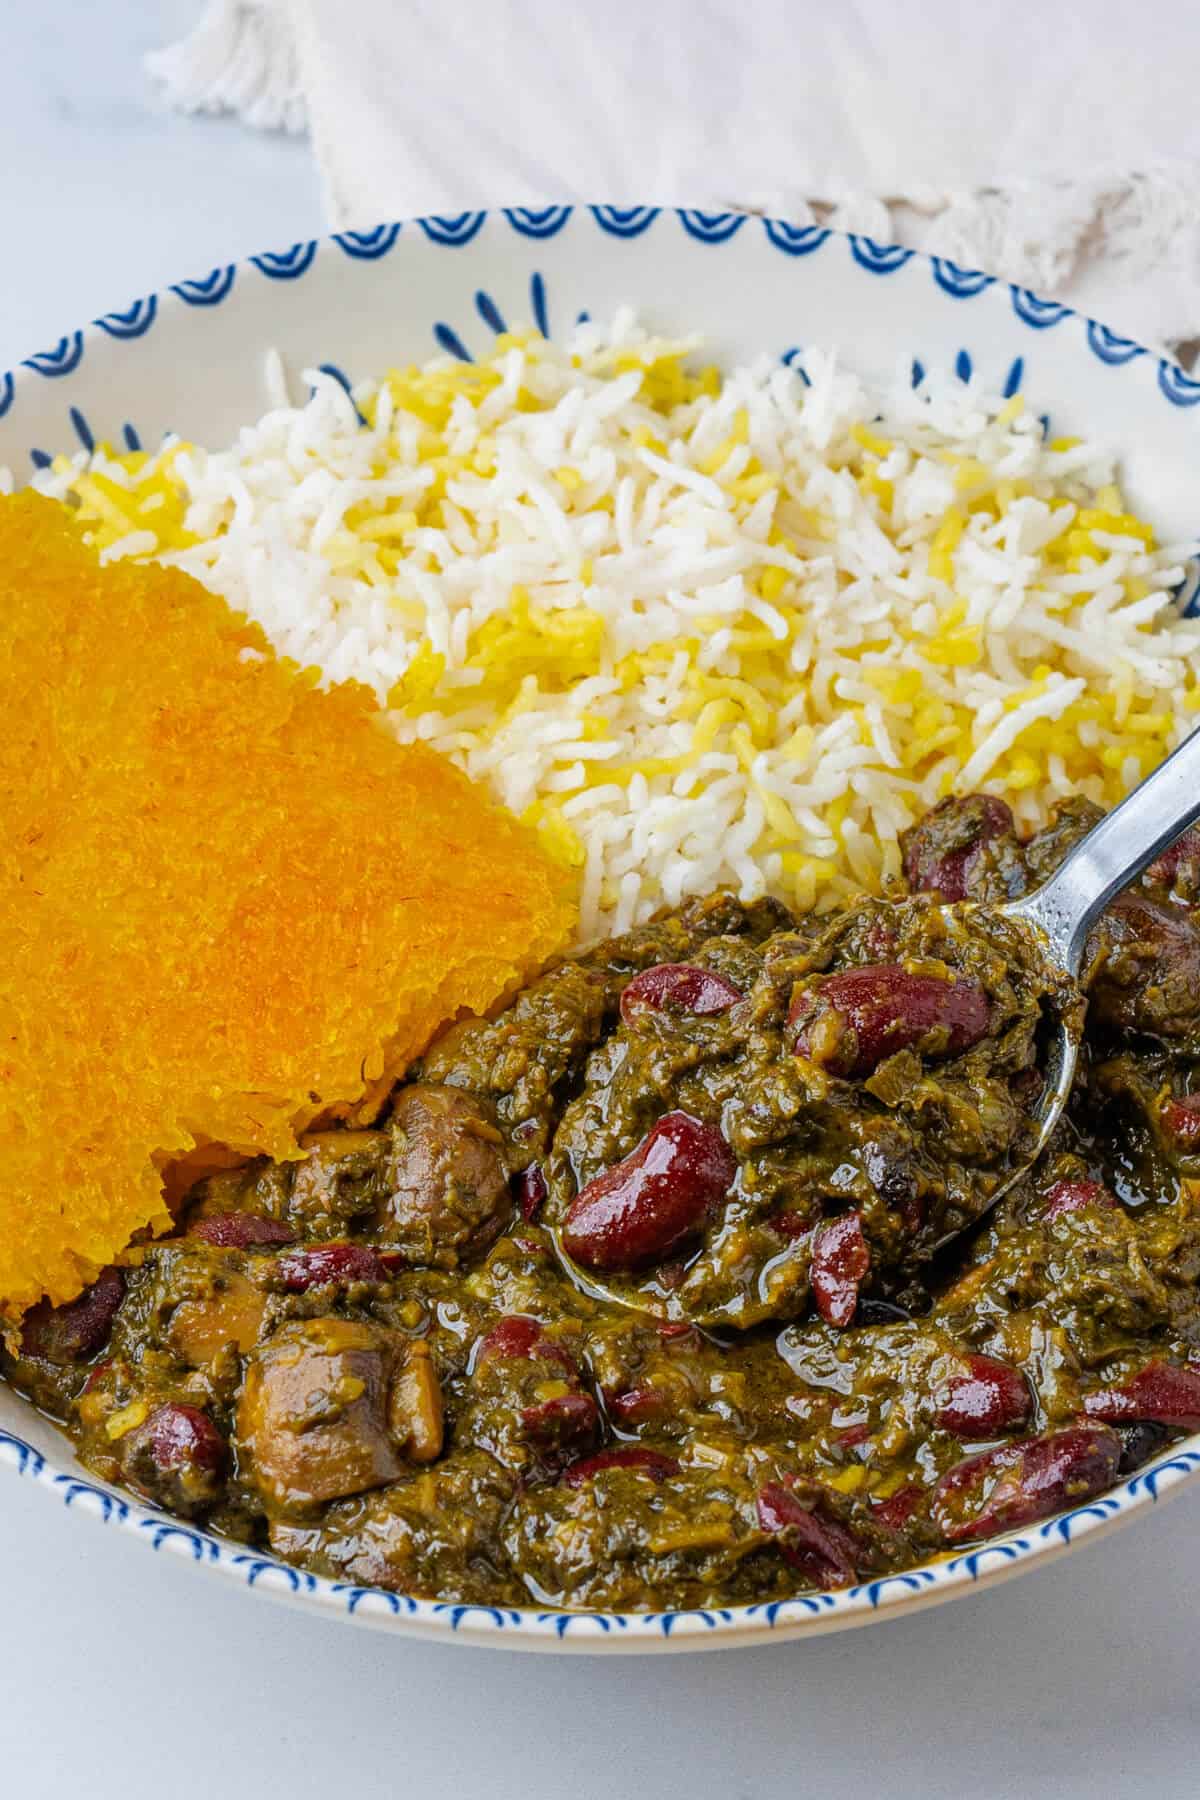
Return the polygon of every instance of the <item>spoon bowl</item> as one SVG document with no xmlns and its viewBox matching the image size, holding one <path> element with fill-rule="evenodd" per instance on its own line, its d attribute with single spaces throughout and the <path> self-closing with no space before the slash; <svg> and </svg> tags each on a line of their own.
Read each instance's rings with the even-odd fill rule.
<svg viewBox="0 0 1200 1800">
<path fill-rule="evenodd" d="M 1081 983 L 1090 930 L 1110 900 L 1200 816 L 1200 733 L 1189 738 L 1073 848 L 1049 880 L 1021 899 L 990 908 L 973 901 L 948 904 L 941 909 L 948 921 L 958 926 L 970 914 L 990 916 L 1016 926 L 1036 945 L 1045 975 L 1045 1010 L 1050 1025 L 1040 1093 L 1030 1121 L 1032 1129 L 1022 1154 L 974 1214 L 928 1248 L 933 1256 L 981 1221 L 1031 1171 L 1049 1144 L 1073 1089 L 1087 1003 Z M 747 1316 L 746 1298 L 705 1310 L 689 1310 L 666 1289 L 654 1294 L 638 1288 L 637 1299 L 595 1269 L 582 1269 L 566 1248 L 559 1222 L 550 1225 L 557 1252 L 571 1278 L 588 1294 L 625 1307 L 708 1328 L 743 1327 L 759 1315 Z M 777 1265 L 793 1254 L 789 1247 L 763 1267 L 757 1279 L 760 1289 Z"/>
</svg>

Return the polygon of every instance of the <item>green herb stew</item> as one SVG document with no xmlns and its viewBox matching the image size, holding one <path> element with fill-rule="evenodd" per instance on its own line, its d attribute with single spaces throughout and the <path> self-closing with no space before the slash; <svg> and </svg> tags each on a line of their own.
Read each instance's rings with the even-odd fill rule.
<svg viewBox="0 0 1200 1800">
<path fill-rule="evenodd" d="M 176 1236 L 150 1244 L 68 1307 L 35 1309 L 3 1362 L 8 1379 L 67 1427 L 87 1467 L 173 1511 L 327 1576 L 446 1600 L 632 1610 L 760 1600 L 850 1583 L 1048 1516 L 1097 1494 L 1200 1420 L 1200 839 L 1189 833 L 1109 909 L 1088 946 L 1086 1049 L 1069 1110 L 1047 1155 L 990 1211 L 992 1196 L 1029 1155 L 1049 1007 L 1071 1007 L 1023 935 L 988 908 L 1039 883 L 1098 815 L 1079 801 L 1027 843 L 998 799 L 948 800 L 905 837 L 907 892 L 805 919 L 718 893 L 548 970 L 496 1017 L 456 1023 L 393 1094 L 373 1128 L 313 1132 L 298 1163 L 259 1162 L 207 1177 L 184 1198 Z"/>
</svg>

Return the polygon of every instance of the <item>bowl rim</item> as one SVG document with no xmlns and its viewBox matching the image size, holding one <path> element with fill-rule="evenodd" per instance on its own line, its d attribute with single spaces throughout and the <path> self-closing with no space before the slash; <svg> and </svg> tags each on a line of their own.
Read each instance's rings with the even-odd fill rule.
<svg viewBox="0 0 1200 1800">
<path fill-rule="evenodd" d="M 715 248 L 728 245 L 747 227 L 756 227 L 784 260 L 809 259 L 832 245 L 847 247 L 858 270 L 884 280 L 909 267 L 921 269 L 941 293 L 963 303 L 1007 289 L 1013 318 L 1037 337 L 1063 325 L 1083 341 L 1095 362 L 1112 371 L 1139 372 L 1151 366 L 1159 396 L 1174 409 L 1200 406 L 1200 379 L 1189 375 L 1173 360 L 1066 304 L 981 270 L 962 267 L 947 258 L 816 223 L 798 225 L 765 213 L 650 205 L 571 204 L 486 209 L 455 214 L 417 216 L 297 241 L 284 250 L 259 252 L 213 268 L 204 276 L 172 283 L 63 335 L 54 346 L 23 358 L 14 369 L 0 372 L 0 423 L 23 395 L 45 381 L 57 381 L 77 373 L 87 356 L 102 345 L 143 339 L 164 316 L 225 305 L 252 276 L 274 284 L 294 283 L 339 255 L 355 263 L 378 262 L 419 237 L 424 248 L 458 251 L 473 243 L 483 229 L 510 228 L 516 238 L 547 242 L 581 220 L 591 224 L 611 243 L 642 238 L 653 228 L 674 219 L 689 240 Z M 439 323 L 434 333 L 442 350 L 471 360 L 452 328 Z M 535 317 L 545 306 L 535 290 L 532 301 Z M 78 433 L 88 449 L 85 430 Z"/>
<path fill-rule="evenodd" d="M 67 1509 L 88 1515 L 243 1586 L 321 1613 L 380 1628 L 496 1647 L 593 1652 L 714 1648 L 819 1634 L 917 1610 L 1023 1572 L 1129 1521 L 1148 1504 L 1173 1496 L 1200 1470 L 1200 1432 L 1192 1434 L 1086 1505 L 963 1551 L 940 1555 L 907 1570 L 835 1591 L 809 1592 L 785 1600 L 695 1609 L 626 1613 L 534 1607 L 513 1608 L 428 1600 L 317 1576 L 145 1505 L 131 1494 L 84 1477 L 15 1433 L 0 1427 L 0 1463 L 57 1497 Z M 263 252 L 136 300 L 126 309 L 101 316 L 0 376 L 0 423 L 26 393 L 74 375 L 93 350 L 142 338 L 164 317 L 224 305 L 248 278 L 292 284 L 337 256 L 370 263 L 389 256 L 401 240 L 452 251 L 470 244 L 487 222 L 527 240 L 555 238 L 572 219 L 584 219 L 610 240 L 633 239 L 672 219 L 696 242 L 719 247 L 746 229 L 759 230 L 784 258 L 812 257 L 830 244 L 844 246 L 861 272 L 883 279 L 912 264 L 944 293 L 961 302 L 1007 286 L 1014 319 L 1036 334 L 1065 323 L 1110 371 L 1153 368 L 1157 392 L 1172 409 L 1200 405 L 1200 384 L 1175 363 L 1064 304 L 942 258 L 821 225 L 799 225 L 753 213 L 650 206 L 593 205 L 509 208 L 420 217 L 298 242 L 279 252 Z M 68 415 L 85 450 L 93 447 L 87 419 L 73 406 Z M 469 356 L 449 326 L 434 328 L 441 349 Z M 49 458 L 32 451 L 35 469 Z"/>
<path fill-rule="evenodd" d="M 507 1648 L 621 1652 L 710 1648 L 820 1634 L 917 1611 L 1017 1575 L 1128 1524 L 1146 1506 L 1176 1496 L 1200 1470 L 1200 1433 L 1192 1434 L 1121 1483 L 1087 1503 L 1023 1531 L 1015 1531 L 960 1552 L 938 1556 L 911 1569 L 834 1591 L 809 1592 L 781 1600 L 728 1606 L 628 1613 L 547 1607 L 521 1608 L 423 1599 L 313 1574 L 140 1502 L 134 1495 L 67 1469 L 15 1433 L 0 1428 L 0 1464 L 54 1495 L 66 1509 L 118 1528 L 157 1552 L 165 1551 L 242 1586 L 326 1615 L 383 1629 Z"/>
</svg>

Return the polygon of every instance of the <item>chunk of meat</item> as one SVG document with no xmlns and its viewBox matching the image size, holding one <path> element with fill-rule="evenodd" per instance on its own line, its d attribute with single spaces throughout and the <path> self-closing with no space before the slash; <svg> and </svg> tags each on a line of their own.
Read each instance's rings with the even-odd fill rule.
<svg viewBox="0 0 1200 1800">
<path fill-rule="evenodd" d="M 247 1355 L 257 1343 L 262 1326 L 266 1304 L 266 1295 L 244 1274 L 231 1270 L 218 1278 L 213 1294 L 183 1300 L 174 1308 L 167 1330 L 167 1343 L 181 1360 L 197 1369 L 209 1367 L 228 1347 Z"/>
<path fill-rule="evenodd" d="M 432 1462 L 441 1453 L 444 1439 L 444 1412 L 441 1385 L 429 1344 L 423 1340 L 414 1340 L 407 1347 L 403 1363 L 393 1381 L 389 1405 L 389 1426 L 396 1441 L 410 1460 L 419 1463 Z"/>
<path fill-rule="evenodd" d="M 989 888 L 982 898 L 1000 899 L 1020 890 L 1020 882 L 1002 877 L 1006 861 L 1021 873 L 1020 852 L 1012 811 L 1003 800 L 983 793 L 958 798 L 949 796 L 901 836 L 904 874 L 910 890 L 935 892 L 951 903 L 964 900 L 978 888 Z"/>
<path fill-rule="evenodd" d="M 1089 938 L 1085 962 L 1085 985 L 1089 991 L 1089 1024 L 1097 1023 L 1117 1031 L 1134 1031 L 1169 1040 L 1188 1036 L 1200 1021 L 1200 934 L 1190 912 L 1142 893 L 1128 892 L 1120 896 L 1101 917 Z"/>
<path fill-rule="evenodd" d="M 332 1130 L 308 1133 L 299 1141 L 306 1154 L 304 1160 L 291 1166 L 287 1209 L 289 1218 L 301 1225 L 308 1235 L 340 1235 L 352 1221 L 371 1212 L 381 1191 L 389 1148 L 388 1133 L 378 1130 Z"/>
<path fill-rule="evenodd" d="M 374 1219 L 378 1239 L 403 1251 L 411 1263 L 424 1266 L 453 1267 L 465 1256 L 483 1247 L 499 1232 L 513 1205 L 501 1150 L 501 1137 L 484 1104 L 459 1089 L 415 1083 L 399 1091 L 391 1123 L 391 1143 L 383 1190 Z"/>
<path fill-rule="evenodd" d="M 991 1013 L 987 995 L 975 980 L 912 973 L 899 964 L 866 965 L 815 979 L 798 990 L 789 1009 L 789 1024 L 796 1028 L 794 1051 L 843 1078 L 868 1076 L 884 1058 L 910 1048 L 931 1059 L 959 1055 L 987 1034 Z"/>
<path fill-rule="evenodd" d="M 236 1416 L 240 1470 L 270 1505 L 292 1513 L 395 1480 L 405 1464 L 393 1429 L 392 1386 L 401 1358 L 397 1338 L 378 1327 L 331 1316 L 286 1324 L 249 1360 Z"/>
<path fill-rule="evenodd" d="M 24 1354 L 64 1366 L 91 1356 L 107 1342 L 114 1319 L 125 1293 L 125 1275 L 120 1269 L 109 1266 L 77 1300 L 59 1307 L 51 1307 L 44 1301 L 30 1310 L 23 1321 L 21 1345 Z"/>
</svg>

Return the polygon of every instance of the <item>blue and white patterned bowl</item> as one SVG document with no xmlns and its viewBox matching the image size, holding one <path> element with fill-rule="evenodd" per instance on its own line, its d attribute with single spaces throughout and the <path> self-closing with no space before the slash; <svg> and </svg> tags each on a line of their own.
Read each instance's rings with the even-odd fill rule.
<svg viewBox="0 0 1200 1800">
<path fill-rule="evenodd" d="M 1063 431 L 1078 431 L 1120 448 L 1128 493 L 1167 539 L 1194 536 L 1200 519 L 1194 479 L 1200 460 L 1200 382 L 1104 326 L 981 273 L 861 238 L 742 215 L 595 206 L 464 214 L 377 227 L 250 258 L 106 316 L 0 377 L 0 462 L 23 480 L 50 454 L 105 438 L 135 448 L 170 431 L 217 446 L 264 410 L 263 353 L 275 346 L 293 372 L 319 364 L 351 379 L 441 350 L 467 358 L 511 321 L 558 335 L 588 312 L 600 319 L 631 303 L 651 326 L 699 329 L 722 361 L 771 352 L 794 362 L 807 344 L 836 345 L 848 366 L 884 377 L 906 358 L 915 382 L 934 367 L 1012 394 L 1019 389 Z M 85 1477 L 62 1435 L 0 1383 L 0 1460 L 62 1503 L 255 1591 L 383 1629 L 492 1645 L 586 1651 L 716 1648 L 838 1629 L 926 1606 L 1041 1563 L 1132 1518 L 1200 1473 L 1200 1433 L 1091 1504 L 1027 1530 L 879 1581 L 777 1603 L 661 1614 L 566 1613 L 440 1604 L 320 1579 L 171 1519 Z"/>
</svg>

